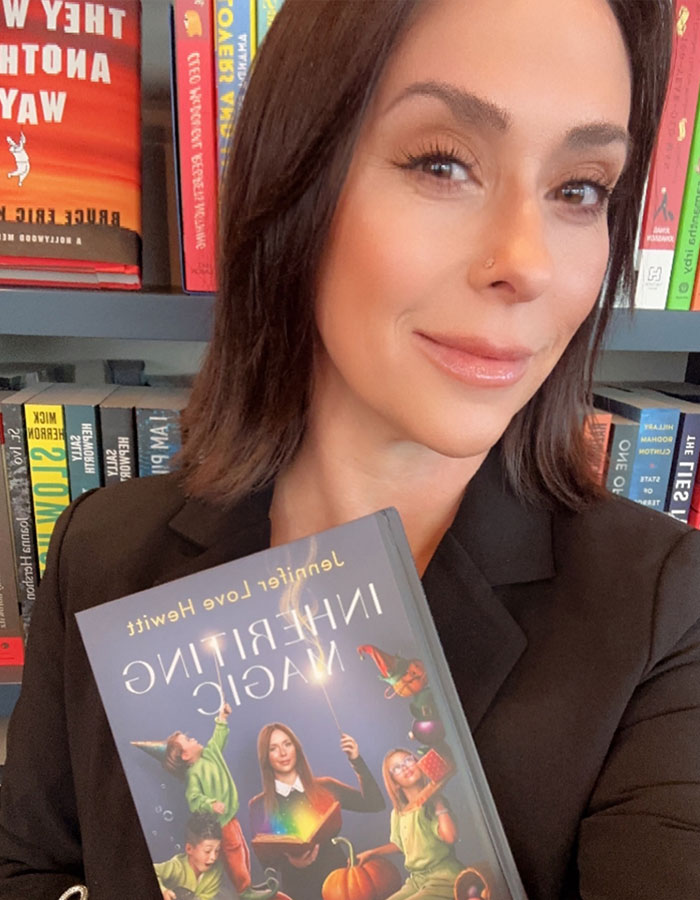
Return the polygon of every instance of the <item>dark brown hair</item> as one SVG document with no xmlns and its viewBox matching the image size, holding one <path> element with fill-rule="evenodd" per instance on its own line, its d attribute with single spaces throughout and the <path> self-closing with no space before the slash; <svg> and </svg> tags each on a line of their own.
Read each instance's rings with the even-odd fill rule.
<svg viewBox="0 0 700 900">
<path fill-rule="evenodd" d="M 296 760 L 295 768 L 310 802 L 319 809 L 328 800 L 327 791 L 317 785 L 300 741 L 294 732 L 287 725 L 277 722 L 266 724 L 258 734 L 257 750 L 258 760 L 261 776 L 265 815 L 268 820 L 277 812 L 277 795 L 275 789 L 275 774 L 269 759 L 269 750 L 272 733 L 276 730 L 280 730 L 288 736 L 295 748 Z"/>
<path fill-rule="evenodd" d="M 292 459 L 304 433 L 313 373 L 315 339 L 314 300 L 315 277 L 363 117 L 388 59 L 428 0 L 286 0 L 257 55 L 237 123 L 222 191 L 219 284 L 212 341 L 184 417 L 184 445 L 181 458 L 189 493 L 228 504 L 268 482 Z M 590 397 L 593 364 L 601 346 L 617 290 L 632 293 L 634 244 L 643 188 L 668 77 L 673 17 L 671 0 L 607 0 L 616 17 L 628 51 L 632 73 L 631 146 L 628 164 L 609 202 L 610 258 L 601 300 L 578 331 L 545 383 L 511 422 L 502 441 L 508 479 L 517 494 L 535 502 L 559 501 L 574 509 L 596 496 L 581 422 Z"/>
</svg>

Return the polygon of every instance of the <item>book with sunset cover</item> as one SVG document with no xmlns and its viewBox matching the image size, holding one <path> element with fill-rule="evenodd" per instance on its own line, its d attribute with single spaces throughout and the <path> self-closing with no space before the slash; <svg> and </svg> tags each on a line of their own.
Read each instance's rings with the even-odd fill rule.
<svg viewBox="0 0 700 900">
<path fill-rule="evenodd" d="M 277 546 L 77 613 L 77 620 L 161 888 L 177 895 L 187 880 L 197 838 L 206 826 L 211 851 L 220 846 L 219 859 L 202 875 L 217 900 L 235 900 L 242 894 L 234 849 L 243 845 L 250 854 L 248 881 L 259 900 L 330 900 L 349 865 L 361 866 L 383 900 L 400 889 L 407 876 L 402 852 L 355 861 L 359 853 L 386 845 L 397 827 L 405 844 L 419 839 L 436 816 L 450 815 L 457 832 L 456 843 L 424 848 L 427 867 L 438 870 L 458 900 L 525 900 L 523 889 L 499 819 L 396 511 L 388 509 L 285 545 Z"/>
<path fill-rule="evenodd" d="M 39 0 L 13 0 L 0 6 L 4 59 L 0 94 L 3 134 L 0 150 L 0 284 L 135 289 L 141 284 L 140 14 L 139 0 L 117 0 L 107 3 L 43 3 Z"/>
</svg>

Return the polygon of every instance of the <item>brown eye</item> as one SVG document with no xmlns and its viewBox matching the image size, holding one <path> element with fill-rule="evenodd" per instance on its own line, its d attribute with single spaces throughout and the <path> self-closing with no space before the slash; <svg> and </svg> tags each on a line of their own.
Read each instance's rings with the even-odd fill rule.
<svg viewBox="0 0 700 900">
<path fill-rule="evenodd" d="M 467 181 L 469 177 L 468 167 L 457 160 L 445 157 L 432 157 L 423 159 L 417 161 L 417 167 L 424 173 L 441 180 L 452 181 Z"/>
<path fill-rule="evenodd" d="M 593 207 L 604 204 L 608 197 L 609 193 L 608 189 L 604 186 L 593 182 L 573 182 L 565 185 L 558 190 L 559 195 L 567 204 L 576 206 Z"/>
</svg>

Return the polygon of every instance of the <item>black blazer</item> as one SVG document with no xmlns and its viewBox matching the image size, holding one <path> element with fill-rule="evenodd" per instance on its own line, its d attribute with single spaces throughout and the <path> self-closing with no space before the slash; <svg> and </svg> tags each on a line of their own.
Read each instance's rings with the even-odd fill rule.
<svg viewBox="0 0 700 900">
<path fill-rule="evenodd" d="M 440 544 L 423 581 L 463 705 L 529 897 L 596 900 L 688 899 L 700 896 L 700 536 L 673 520 L 613 496 L 582 512 L 530 510 L 504 488 L 496 454 L 492 454 L 470 484 L 455 521 Z M 74 619 L 74 612 L 267 547 L 270 490 L 254 495 L 229 512 L 184 498 L 175 475 L 126 482 L 82 497 L 58 521 L 32 625 L 23 691 L 10 727 L 0 815 L 0 899 L 54 900 L 76 880 L 88 883 L 91 900 L 161 900 L 147 851 Z"/>
</svg>

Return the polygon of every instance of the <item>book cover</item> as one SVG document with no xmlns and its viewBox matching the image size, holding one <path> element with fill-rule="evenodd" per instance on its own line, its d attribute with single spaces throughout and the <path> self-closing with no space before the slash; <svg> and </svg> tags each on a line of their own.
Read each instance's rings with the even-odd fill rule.
<svg viewBox="0 0 700 900">
<path fill-rule="evenodd" d="M 13 535 L 16 580 L 24 628 L 27 635 L 39 580 L 39 570 L 36 537 L 33 518 L 31 484 L 24 412 L 24 404 L 35 397 L 48 387 L 44 384 L 37 384 L 0 399 L 0 407 L 3 417 L 3 431 L 7 479 Z"/>
<path fill-rule="evenodd" d="M 169 473 L 175 469 L 174 459 L 181 447 L 180 414 L 187 404 L 191 392 L 187 389 L 149 388 L 135 410 L 138 457 L 139 477 Z"/>
<path fill-rule="evenodd" d="M 78 613 L 78 622 L 161 886 L 176 890 L 185 878 L 195 824 L 214 811 L 222 831 L 235 826 L 249 848 L 258 834 L 291 834 L 305 840 L 336 799 L 341 807 L 340 831 L 318 850 L 318 859 L 340 855 L 340 864 L 320 873 L 327 884 L 347 871 L 346 856 L 388 843 L 392 824 L 418 830 L 437 807 L 453 817 L 460 836 L 440 863 L 450 882 L 473 870 L 483 875 L 483 889 L 469 897 L 525 898 L 395 510 L 386 510 L 313 536 L 277 547 Z M 329 900 L 326 888 L 293 893 L 284 878 L 292 867 L 276 858 L 273 872 L 254 858 L 252 881 L 297 900 Z M 405 876 L 400 853 L 384 860 L 385 897 L 398 890 Z M 222 900 L 235 900 L 227 863 L 219 868 L 217 889 Z M 289 790 L 285 792 L 271 784 L 283 778 Z"/>
<path fill-rule="evenodd" d="M 612 420 L 612 413 L 600 411 L 594 411 L 586 415 L 584 422 L 584 433 L 588 446 L 590 464 L 594 473 L 596 481 L 600 484 L 604 484 L 607 459 L 607 452 Z"/>
<path fill-rule="evenodd" d="M 636 448 L 639 432 L 639 423 L 619 415 L 613 413 L 611 427 L 609 457 L 607 468 L 606 486 L 609 491 L 623 497 L 629 497 L 632 469 L 636 453 Z"/>
<path fill-rule="evenodd" d="M 119 386 L 99 404 L 101 432 L 103 475 L 105 485 L 125 481 L 138 475 L 138 462 L 134 408 L 141 400 L 146 389 L 142 387 L 129 387 Z"/>
<path fill-rule="evenodd" d="M 2 412 L 0 408 L 0 667 L 22 667 L 24 660 L 24 633 L 20 617 L 19 598 L 15 575 L 15 563 L 12 528 L 6 472 L 6 460 L 4 448 Z"/>
<path fill-rule="evenodd" d="M 630 481 L 629 499 L 663 512 L 665 507 L 679 427 L 680 413 L 678 407 L 670 408 L 662 401 L 646 395 L 641 391 L 634 391 L 608 386 L 595 386 L 593 394 L 595 403 L 599 407 L 623 416 L 639 423 L 639 432 Z"/>
<path fill-rule="evenodd" d="M 675 0 L 674 7 L 676 24 L 674 38 L 670 80 L 650 172 L 641 233 L 639 268 L 635 304 L 639 308 L 665 309 L 689 158 L 691 137 L 700 84 L 700 0 Z"/>
<path fill-rule="evenodd" d="M 666 309 L 687 310 L 691 308 L 700 244 L 698 240 L 698 229 L 700 225 L 700 117 L 698 117 L 699 104 L 696 111 L 680 215 L 675 251 L 672 265 L 666 305 Z"/>
<path fill-rule="evenodd" d="M 62 404 L 55 401 L 44 402 L 45 392 L 25 403 L 25 422 L 31 484 L 32 501 L 40 578 L 44 572 L 50 539 L 58 517 L 70 503 L 70 490 L 63 410 Z"/>
<path fill-rule="evenodd" d="M 282 6 L 283 0 L 257 0 L 256 13 L 256 47 L 260 46 L 276 15 Z"/>
<path fill-rule="evenodd" d="M 178 169 L 177 183 L 180 212 L 181 255 L 184 289 L 189 292 L 216 292 L 216 274 L 218 170 L 217 146 L 216 93 L 214 81 L 214 45 L 212 0 L 175 0 L 172 12 L 175 127 Z"/>
<path fill-rule="evenodd" d="M 231 134 L 238 108 L 242 100 L 249 68 L 256 48 L 256 0 L 213 0 L 216 18 L 215 25 L 215 44 L 219 174 L 223 173 L 228 153 Z"/>
<path fill-rule="evenodd" d="M 49 3 L 36 0 L 3 3 L 0 14 L 4 42 L 0 94 L 4 131 L 1 177 L 4 186 L 0 200 L 0 283 L 132 289 L 140 287 L 141 184 L 140 121 L 140 5 L 138 0 L 116 0 L 112 3 Z"/>
</svg>

